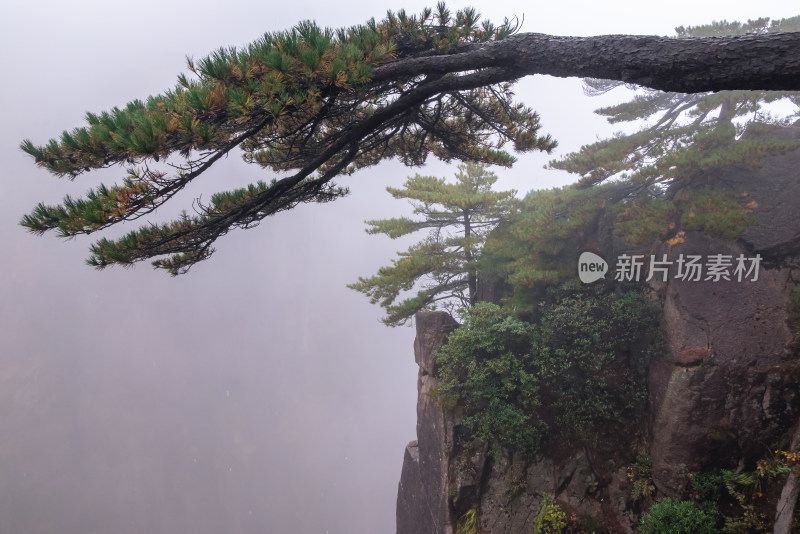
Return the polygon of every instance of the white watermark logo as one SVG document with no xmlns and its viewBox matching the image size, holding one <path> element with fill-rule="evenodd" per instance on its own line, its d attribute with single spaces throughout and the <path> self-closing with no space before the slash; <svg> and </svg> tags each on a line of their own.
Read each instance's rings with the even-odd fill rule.
<svg viewBox="0 0 800 534">
<path fill-rule="evenodd" d="M 591 252 L 583 252 L 579 258 L 578 272 L 580 280 L 584 283 L 591 283 L 597 280 L 605 277 L 605 275 L 608 271 L 608 264 L 603 258 Z"/>
<path fill-rule="evenodd" d="M 742 282 L 747 281 L 754 282 L 758 280 L 761 259 L 760 253 L 751 258 L 740 254 L 736 257 L 732 255 L 718 254 L 705 256 L 680 254 L 676 260 L 669 260 L 665 253 L 658 259 L 656 255 L 650 255 L 647 263 L 645 255 L 631 255 L 623 254 L 617 258 L 614 280 L 638 282 L 645 276 L 644 281 L 659 279 L 663 282 L 668 281 L 672 270 L 672 279 L 692 282 L 703 281 L 717 282 L 721 280 Z M 591 283 L 605 276 L 609 266 L 602 258 L 592 252 L 583 252 L 579 259 L 579 277 L 583 283 Z"/>
</svg>

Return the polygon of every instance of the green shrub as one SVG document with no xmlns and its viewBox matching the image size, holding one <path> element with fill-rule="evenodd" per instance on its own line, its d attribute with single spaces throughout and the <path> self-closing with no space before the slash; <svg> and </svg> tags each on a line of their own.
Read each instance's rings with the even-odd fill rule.
<svg viewBox="0 0 800 534">
<path fill-rule="evenodd" d="M 478 303 L 467 314 L 463 325 L 450 334 L 448 341 L 437 354 L 440 403 L 445 406 L 462 406 L 466 412 L 464 421 L 481 440 L 491 443 L 494 448 L 501 446 L 531 454 L 539 453 L 546 440 L 575 445 L 596 444 L 599 435 L 613 435 L 616 427 L 626 425 L 641 414 L 646 395 L 647 343 L 656 326 L 654 311 L 640 291 L 630 291 L 618 297 L 599 287 L 582 286 L 551 291 L 537 323 L 528 323 L 510 315 L 493 303 Z"/>
<path fill-rule="evenodd" d="M 632 501 L 637 502 L 641 501 L 650 496 L 656 491 L 652 478 L 652 458 L 645 452 L 640 452 L 637 456 L 635 462 L 627 468 L 627 478 L 632 484 L 632 488 L 630 497 Z"/>
<path fill-rule="evenodd" d="M 601 434 L 614 434 L 613 427 L 621 425 L 627 428 L 642 412 L 646 398 L 646 376 L 651 338 L 657 335 L 656 313 L 641 291 L 631 290 L 619 296 L 608 292 L 600 286 L 580 286 L 575 288 L 550 291 L 548 302 L 543 308 L 534 343 L 536 350 L 535 359 L 542 403 L 555 412 L 554 428 L 560 442 L 578 445 L 596 444 Z"/>
<path fill-rule="evenodd" d="M 715 516 L 719 514 L 718 510 L 720 502 L 725 494 L 725 478 L 722 470 L 718 470 L 702 472 L 702 471 L 690 474 L 690 488 L 694 494 L 694 499 L 703 510 Z"/>
<path fill-rule="evenodd" d="M 439 385 L 438 393 L 444 404 L 458 404 L 464 407 L 467 416 L 464 422 L 484 441 L 528 451 L 537 450 L 547 425 L 532 416 L 540 402 L 538 396 L 538 385 L 532 371 L 531 345 L 532 325 L 508 315 L 495 304 L 482 302 L 476 304 L 467 314 L 463 325 L 450 334 L 447 344 L 438 351 L 437 362 Z"/>
<path fill-rule="evenodd" d="M 756 512 L 752 504 L 742 505 L 742 512 L 740 516 L 728 516 L 724 517 L 724 524 L 721 531 L 724 534 L 749 534 L 753 532 L 768 532 L 769 527 L 767 517 L 762 513 Z"/>
<path fill-rule="evenodd" d="M 546 493 L 543 494 L 541 510 L 534 520 L 533 534 L 555 534 L 563 531 L 566 526 L 566 515 L 561 508 L 555 501 L 552 495 Z"/>
<path fill-rule="evenodd" d="M 713 534 L 717 532 L 714 525 L 714 519 L 699 508 L 693 502 L 679 500 L 671 498 L 666 498 L 654 504 L 646 514 L 641 518 L 639 529 L 640 534 Z"/>
</svg>

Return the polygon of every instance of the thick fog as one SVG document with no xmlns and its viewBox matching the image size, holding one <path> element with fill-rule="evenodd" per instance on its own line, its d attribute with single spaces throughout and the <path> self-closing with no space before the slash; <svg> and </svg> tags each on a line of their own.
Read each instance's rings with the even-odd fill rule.
<svg viewBox="0 0 800 534">
<path fill-rule="evenodd" d="M 82 123 L 85 111 L 99 111 L 172 88 L 187 56 L 200 57 L 222 45 L 244 45 L 266 31 L 282 30 L 305 18 L 333 28 L 361 23 L 392 8 L 417 12 L 435 2 L 255 2 L 141 1 L 26 2 L 6 0 L 0 22 L 0 100 L 3 112 L 0 140 L 3 192 L 0 196 L 0 249 L 4 254 L 0 285 L 0 534 L 277 533 L 375 534 L 393 532 L 395 499 L 405 443 L 415 438 L 416 368 L 413 356 L 413 328 L 387 328 L 379 322 L 382 310 L 345 286 L 383 265 L 412 242 L 366 235 L 362 220 L 398 216 L 411 209 L 384 192 L 415 172 L 451 177 L 456 168 L 432 160 L 421 172 L 391 161 L 337 181 L 353 191 L 349 197 L 327 205 L 306 205 L 264 221 L 257 229 L 233 232 L 216 243 L 217 254 L 176 279 L 143 263 L 132 269 L 112 268 L 99 272 L 83 264 L 95 235 L 69 241 L 27 234 L 17 221 L 38 202 L 58 203 L 65 194 L 80 196 L 97 183 L 121 179 L 125 170 L 118 167 L 82 176 L 72 182 L 49 175 L 16 147 L 24 137 L 40 144 Z M 616 33 L 671 34 L 674 26 L 769 16 L 775 18 L 796 15 L 794 2 L 702 2 L 684 1 L 654 4 L 638 2 L 478 2 L 471 4 L 496 23 L 506 16 L 524 16 L 523 31 L 582 35 Z M 518 97 L 543 115 L 543 130 L 561 141 L 556 157 L 613 130 L 590 111 L 622 97 L 584 98 L 579 81 L 539 77 L 519 83 Z M 168 204 L 151 220 L 163 220 L 191 206 L 192 200 L 272 176 L 232 154 Z M 541 169 L 550 157 L 537 154 L 522 157 L 513 170 L 497 169 L 500 189 L 526 190 L 568 183 L 569 176 Z M 130 224 L 104 233 L 110 238 L 136 227 Z"/>
</svg>

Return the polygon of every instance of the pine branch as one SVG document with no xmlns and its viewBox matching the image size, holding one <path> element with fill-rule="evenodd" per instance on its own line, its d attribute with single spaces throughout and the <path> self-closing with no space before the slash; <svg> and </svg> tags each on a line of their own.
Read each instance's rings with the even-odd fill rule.
<svg viewBox="0 0 800 534">
<path fill-rule="evenodd" d="M 729 88 L 800 89 L 800 32 L 728 38 L 680 39 L 635 36 L 561 37 L 516 33 L 519 24 L 506 20 L 503 25 L 477 24 L 477 14 L 470 8 L 451 14 L 442 4 L 434 21 L 431 9 L 418 16 L 390 12 L 385 20 L 337 31 L 324 30 L 307 21 L 289 31 L 267 35 L 244 49 L 221 49 L 187 66 L 198 78 L 179 77 L 177 87 L 161 95 L 98 114 L 87 114 L 87 124 L 41 146 L 25 140 L 20 147 L 53 174 L 73 178 L 89 170 L 114 165 L 141 165 L 118 186 L 96 188 L 83 199 L 66 198 L 61 206 L 38 205 L 21 223 L 37 234 L 53 229 L 61 236 L 89 233 L 151 213 L 238 146 L 246 159 L 284 177 L 217 195 L 194 216 L 187 215 L 166 225 L 148 225 L 116 241 L 102 240 L 94 245 L 89 263 L 98 267 L 155 259 L 154 265 L 177 275 L 212 254 L 214 241 L 234 228 L 249 228 L 272 214 L 306 202 L 328 202 L 347 192 L 330 183 L 336 177 L 396 156 L 409 165 L 420 165 L 431 154 L 440 158 L 509 165 L 515 160 L 502 146 L 511 142 L 515 151 L 552 150 L 556 141 L 540 134 L 539 117 L 530 109 L 512 102 L 511 81 L 533 73 L 611 78 L 674 91 L 703 91 Z M 176 154 L 187 160 L 172 177 L 147 165 Z"/>
</svg>

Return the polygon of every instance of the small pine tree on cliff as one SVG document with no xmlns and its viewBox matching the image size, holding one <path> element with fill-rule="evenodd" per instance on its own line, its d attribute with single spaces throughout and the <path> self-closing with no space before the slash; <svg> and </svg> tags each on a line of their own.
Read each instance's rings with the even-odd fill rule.
<svg viewBox="0 0 800 534">
<path fill-rule="evenodd" d="M 515 204 L 515 191 L 496 192 L 491 190 L 498 177 L 482 164 L 463 164 L 458 166 L 455 184 L 435 177 L 417 175 L 408 179 L 402 188 L 386 188 L 393 197 L 411 199 L 415 215 L 422 215 L 422 221 L 403 218 L 367 221 L 369 234 L 383 233 L 394 239 L 424 229 L 430 230 L 427 238 L 398 254 L 399 258 L 370 278 L 361 278 L 349 287 L 368 295 L 372 303 L 379 303 L 387 313 L 383 323 L 392 326 L 403 324 L 419 310 L 435 307 L 442 307 L 451 311 L 455 308 L 472 306 L 476 301 L 478 278 L 477 262 L 488 232 L 508 216 Z M 418 284 L 422 286 L 413 297 L 402 299 L 401 292 L 411 290 Z"/>
</svg>

